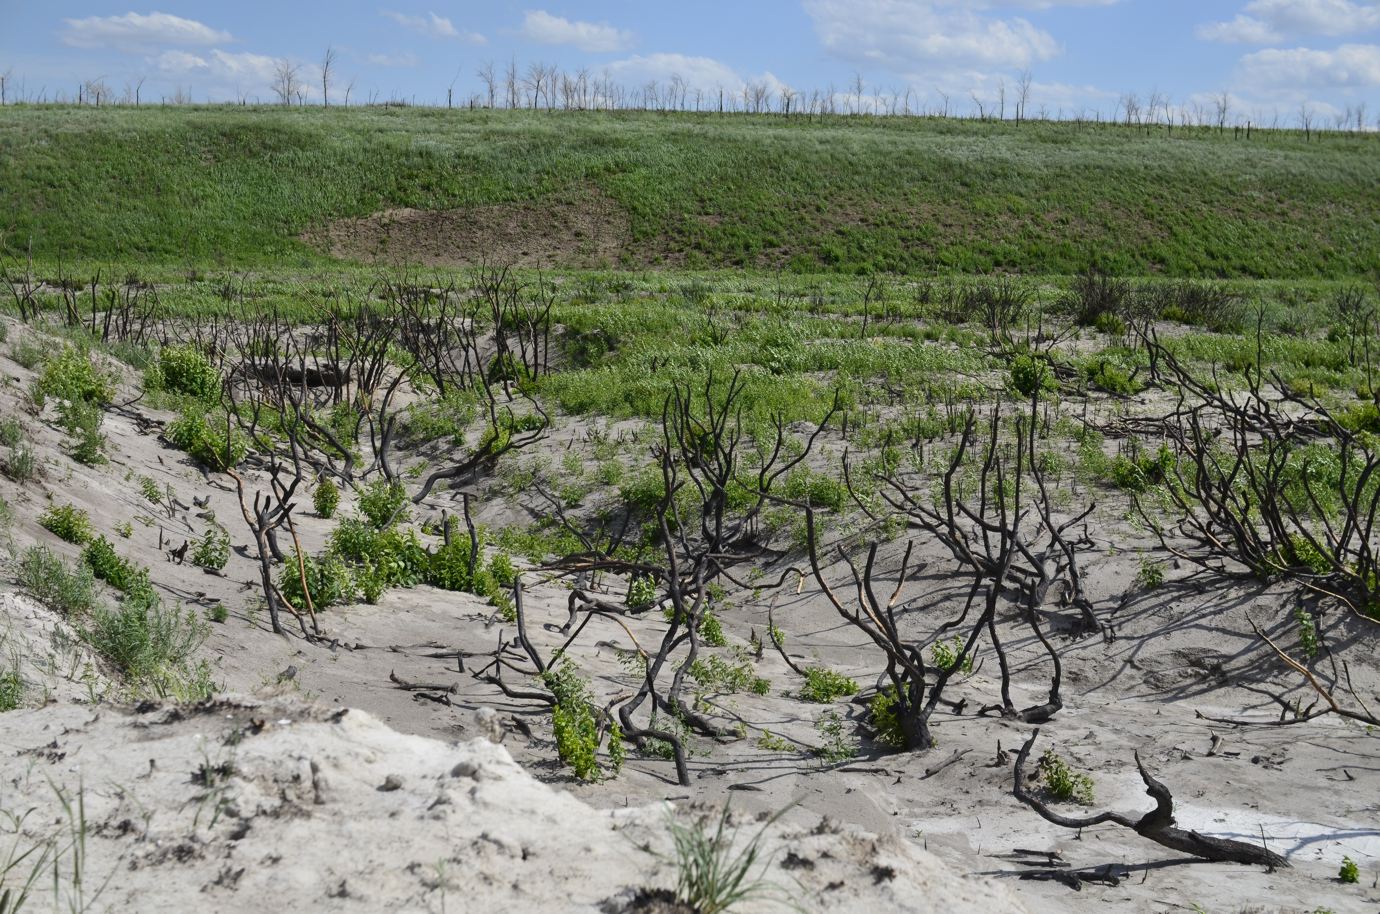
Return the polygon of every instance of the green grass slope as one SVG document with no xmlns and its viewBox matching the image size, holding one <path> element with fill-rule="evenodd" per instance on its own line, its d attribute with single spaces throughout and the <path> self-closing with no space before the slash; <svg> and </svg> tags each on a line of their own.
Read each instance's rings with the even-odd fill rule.
<svg viewBox="0 0 1380 914">
<path fill-rule="evenodd" d="M 32 243 L 36 258 L 232 266 L 315 263 L 326 259 L 297 238 L 334 220 L 396 207 L 437 209 L 531 201 L 583 192 L 613 201 L 625 213 L 630 235 L 619 266 L 748 267 L 813 272 L 1072 273 L 1095 257 L 1107 269 L 1125 274 L 1207 277 L 1347 279 L 1367 275 L 1376 263 L 1380 224 L 1380 137 L 1333 135 L 1306 144 L 1301 134 L 1256 132 L 1250 141 L 1206 130 L 1145 133 L 1121 127 L 1043 123 L 1011 124 L 917 119 L 815 120 L 733 116 L 379 109 L 96 109 L 0 108 L 0 242 L 11 257 Z"/>
</svg>

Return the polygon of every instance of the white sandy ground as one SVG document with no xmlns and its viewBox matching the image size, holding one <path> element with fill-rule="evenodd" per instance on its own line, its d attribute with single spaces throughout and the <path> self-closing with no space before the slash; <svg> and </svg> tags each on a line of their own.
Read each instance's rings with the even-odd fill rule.
<svg viewBox="0 0 1380 914">
<path fill-rule="evenodd" d="M 830 893 L 811 882 L 805 910 L 900 910 L 929 903 L 911 881 L 871 887 L 869 855 L 905 860 L 905 881 L 938 880 L 922 851 L 934 853 L 976 894 L 995 881 L 1033 912 L 1380 912 L 1380 740 L 1365 728 L 1333 718 L 1280 728 L 1277 695 L 1306 706 L 1314 697 L 1249 631 L 1248 617 L 1293 648 L 1292 606 L 1277 591 L 1222 586 L 1170 568 L 1165 588 L 1144 594 L 1131 583 L 1147 543 L 1115 508 L 1099 509 L 1085 577 L 1100 612 L 1116 625 L 1116 640 L 1056 638 L 1065 665 L 1064 708 L 1042 732 L 1036 753 L 1051 746 L 1097 782 L 1094 809 L 1148 810 L 1131 752 L 1174 791 L 1183 822 L 1213 834 L 1265 841 L 1294 865 L 1277 871 L 1188 861 L 1113 825 L 1072 832 L 1047 824 L 1011 796 L 1012 756 L 1032 728 L 972 714 L 995 696 L 996 663 L 990 655 L 950 695 L 969 700 L 965 715 L 939 714 L 934 752 L 886 754 L 862 740 L 857 759 L 825 768 L 809 751 L 822 740 L 814 725 L 826 708 L 796 699 L 800 681 L 770 649 L 754 668 L 772 683 L 769 695 L 708 696 L 749 738 L 720 744 L 697 740 L 688 789 L 675 784 L 670 764 L 631 755 L 621 777 L 579 784 L 556 762 L 548 714 L 531 703 L 509 700 L 437 653 L 487 651 L 513 630 L 475 597 L 423 588 L 390 592 L 375 606 L 333 608 L 322 615 L 328 644 L 274 636 L 258 603 L 255 564 L 237 552 L 222 576 L 168 562 L 160 551 L 220 522 L 241 548 L 249 541 L 227 480 L 204 475 L 128 416 L 107 415 L 110 464 L 92 469 L 70 462 L 50 417 L 25 413 L 24 394 L 33 376 L 0 350 L 0 414 L 20 417 L 46 465 L 43 479 L 22 487 L 0 479 L 0 492 L 15 511 L 14 548 L 37 543 L 76 556 L 35 522 L 49 503 L 73 502 L 128 556 L 150 567 L 166 600 L 230 610 L 204 648 L 220 684 L 233 693 L 359 709 L 335 723 L 297 704 L 281 718 L 305 722 L 244 737 L 234 786 L 255 824 L 239 842 L 193 818 L 201 794 L 189 774 L 251 710 L 137 727 L 169 716 L 75 706 L 105 688 L 100 664 L 52 633 L 63 621 L 25 598 L 0 597 L 0 654 L 19 649 L 34 700 L 55 703 L 0 717 L 4 808 L 44 803 L 49 827 L 56 825 L 42 772 L 75 776 L 68 763 L 16 752 L 57 741 L 99 790 L 94 815 L 142 820 L 91 771 L 121 765 L 120 784 L 134 783 L 172 862 L 150 863 L 150 840 L 139 831 L 98 841 L 105 860 L 121 859 L 110 898 L 145 884 L 130 860 L 158 875 L 147 887 L 183 900 L 161 910 L 239 910 L 240 898 L 215 878 L 284 895 L 280 910 L 386 910 L 379 898 L 441 911 L 436 863 L 455 854 L 468 863 L 441 867 L 462 876 L 489 853 L 496 881 L 524 870 L 512 844 L 476 845 L 459 815 L 430 820 L 417 806 L 448 790 L 453 744 L 491 735 L 546 788 L 525 781 L 510 810 L 482 828 L 512 827 L 550 860 L 584 867 L 522 822 L 535 803 L 581 810 L 570 826 L 603 822 L 590 868 L 573 880 L 598 877 L 576 896 L 535 867 L 521 890 L 537 897 L 593 904 L 631 884 L 669 885 L 669 872 L 625 843 L 602 810 L 731 802 L 745 818 L 790 808 L 779 824 L 790 833 L 813 832 L 824 818 L 884 837 L 877 850 L 833 851 L 845 886 Z M 876 653 L 809 587 L 784 592 L 774 614 L 797 661 L 832 665 L 871 687 L 881 666 Z M 1329 611 L 1321 631 L 1337 662 L 1348 661 L 1358 695 L 1380 709 L 1376 629 Z M 902 618 L 926 623 L 956 615 L 966 587 L 939 553 L 920 543 L 930 567 L 907 587 Z M 1029 882 L 1009 855 L 1017 849 L 1056 850 L 1074 867 L 1125 864 L 1132 876 L 1114 886 Z M 601 698 L 626 690 L 629 679 L 613 648 L 631 646 L 621 628 L 596 622 L 573 655 Z M 1012 649 L 1017 704 L 1040 702 L 1048 670 L 1026 628 L 1006 619 L 1000 632 Z M 548 654 L 559 642 L 568 590 L 527 572 L 532 637 Z M 732 646 L 747 647 L 749 631 L 765 632 L 767 597 L 738 592 L 721 616 Z M 342 759 L 330 778 L 347 800 L 318 807 L 304 785 L 302 759 Z M 214 522 L 192 508 L 160 513 L 139 494 L 138 476 L 172 486 L 183 504 L 208 496 Z M 481 499 L 484 521 L 526 522 L 540 509 L 535 500 Z M 455 684 L 448 707 L 394 687 L 388 675 Z M 548 452 L 555 466 L 592 423 L 562 417 Z M 297 517 L 307 547 L 318 549 L 331 525 L 305 511 Z M 1342 854 L 1359 862 L 1361 883 L 1344 887 L 1335 878 Z M 472 910 L 459 901 L 488 888 L 466 882 L 448 897 L 449 910 Z M 839 701 L 832 708 L 860 725 L 863 702 Z M 329 898 L 323 874 L 338 874 L 350 897 Z M 878 560 L 884 575 L 899 563 L 899 546 L 887 546 Z M 451 493 L 436 493 L 421 516 L 457 504 Z M 401 791 L 377 792 L 392 767 L 404 776 Z M 788 752 L 758 747 L 766 731 L 790 742 Z M 659 617 L 636 623 L 639 640 L 656 639 Z M 284 850 L 249 851 L 258 834 L 280 842 Z M 388 878 L 359 868 L 381 853 Z M 1213 722 L 1200 715 L 1258 720 L 1249 727 Z M 1070 620 L 1057 608 L 1046 616 L 1051 631 Z M 141 781 L 151 756 L 170 760 Z M 1332 677 L 1332 661 L 1324 654 L 1314 668 Z M 658 811 L 645 832 L 665 835 Z M 926 773 L 955 753 L 964 754 L 937 774 Z M 1075 502 L 1087 497 L 1076 485 L 1061 486 Z M 346 734 L 376 748 L 357 754 Z M 124 521 L 134 522 L 128 540 L 113 532 Z M 446 827 L 470 844 L 447 844 Z M 807 867 L 788 871 L 808 884 Z M 536 900 L 511 910 L 543 910 Z M 22 793 L 12 779 L 28 772 Z M 1006 901 L 982 910 L 1014 910 Z"/>
<path fill-rule="evenodd" d="M 482 738 L 458 744 L 396 733 L 363 711 L 319 708 L 292 698 L 266 703 L 224 699 L 191 708 L 149 706 L 133 710 L 62 705 L 6 715 L 0 765 L 0 807 L 18 818 L 20 842 L 56 841 L 59 877 L 56 889 L 42 882 L 31 908 L 40 911 L 55 891 L 59 909 L 82 896 L 92 911 L 188 912 L 317 911 L 346 912 L 529 911 L 616 912 L 636 888 L 674 886 L 666 803 L 600 811 L 529 776 L 502 747 Z M 803 830 L 773 826 L 763 840 L 771 865 L 753 872 L 777 888 L 777 897 L 814 909 L 965 914 L 1024 910 L 1005 887 L 979 878 L 963 878 L 911 843 L 832 828 Z M 72 878 L 77 834 L 82 836 L 81 886 Z M 761 901 L 741 906 L 743 911 L 781 909 Z M 738 826 L 746 837 L 760 827 L 748 820 Z"/>
</svg>

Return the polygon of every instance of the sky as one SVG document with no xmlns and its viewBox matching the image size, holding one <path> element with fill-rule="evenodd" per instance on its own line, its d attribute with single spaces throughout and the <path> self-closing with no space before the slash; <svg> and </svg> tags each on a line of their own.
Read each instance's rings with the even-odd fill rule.
<svg viewBox="0 0 1380 914">
<path fill-rule="evenodd" d="M 336 52 L 330 99 L 340 105 L 348 87 L 351 103 L 400 99 L 419 104 L 464 103 L 487 95 L 479 70 L 491 62 L 500 75 L 511 60 L 525 77 L 534 63 L 643 91 L 654 82 L 662 95 L 673 80 L 709 105 L 720 89 L 741 100 L 744 86 L 763 87 L 778 107 L 783 88 L 807 95 L 833 89 L 838 110 L 909 107 L 913 110 L 1014 115 L 1018 85 L 1029 74 L 1028 116 L 1124 115 L 1128 97 L 1142 113 L 1153 98 L 1170 104 L 1178 116 L 1210 116 L 1225 93 L 1232 119 L 1296 127 L 1303 112 L 1326 125 L 1363 109 L 1366 128 L 1380 130 L 1380 0 L 700 0 L 672 3 L 655 0 L 460 0 L 162 2 L 151 8 L 104 2 L 0 0 L 0 69 L 7 98 L 73 98 L 84 81 L 102 82 L 116 101 L 138 85 L 141 100 L 272 101 L 275 67 L 283 59 L 298 66 L 301 100 L 321 103 L 320 64 L 327 46 Z"/>
</svg>

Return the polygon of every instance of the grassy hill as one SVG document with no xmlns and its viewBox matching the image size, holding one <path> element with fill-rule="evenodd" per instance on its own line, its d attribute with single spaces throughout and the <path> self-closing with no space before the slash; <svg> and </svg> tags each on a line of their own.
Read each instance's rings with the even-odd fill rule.
<svg viewBox="0 0 1380 914">
<path fill-rule="evenodd" d="M 522 212 L 503 226 L 523 248 L 522 232 L 557 234 L 591 222 L 616 224 L 621 240 L 609 266 L 748 267 L 814 272 L 1072 273 L 1096 257 L 1105 268 L 1125 274 L 1290 279 L 1358 278 L 1374 268 L 1380 229 L 1380 137 L 1336 135 L 1306 144 L 1301 134 L 1256 132 L 1250 141 L 1206 130 L 1142 131 L 1113 126 L 890 119 L 808 121 L 735 116 L 373 109 L 94 109 L 0 108 L 0 229 L 6 254 L 21 252 L 31 238 L 36 258 L 232 266 L 318 263 L 328 256 L 300 238 L 341 220 L 402 207 L 424 210 L 461 209 L 437 234 Z M 581 205 L 598 201 L 578 219 L 543 226 L 545 207 Z M 560 262 L 563 240 L 547 238 L 536 247 Z M 390 259 L 406 259 L 407 250 L 388 249 Z"/>
</svg>

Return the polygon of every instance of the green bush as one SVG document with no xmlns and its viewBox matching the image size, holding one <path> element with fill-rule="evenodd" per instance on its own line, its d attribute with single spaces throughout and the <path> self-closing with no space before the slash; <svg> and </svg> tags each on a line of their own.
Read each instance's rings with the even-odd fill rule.
<svg viewBox="0 0 1380 914">
<path fill-rule="evenodd" d="M 202 411 L 187 411 L 166 428 L 166 436 L 172 445 L 186 452 L 194 459 L 211 470 L 222 471 L 238 466 L 248 454 L 248 443 L 240 431 L 219 421 L 212 423 Z"/>
<path fill-rule="evenodd" d="M 96 577 L 122 593 L 127 604 L 151 605 L 158 603 L 158 596 L 150 580 L 148 570 L 118 555 L 110 542 L 102 535 L 90 541 L 83 550 L 82 559 Z"/>
<path fill-rule="evenodd" d="M 836 512 L 843 510 L 850 496 L 847 487 L 842 479 L 822 473 L 818 473 L 802 467 L 792 471 L 785 479 L 780 493 L 785 497 L 797 501 L 807 502 L 813 507 L 824 507 Z"/>
<path fill-rule="evenodd" d="M 426 583 L 444 590 L 459 592 L 469 592 L 473 590 L 475 582 L 475 571 L 471 563 L 471 545 L 467 540 L 455 536 L 450 542 L 435 550 L 429 557 Z"/>
<path fill-rule="evenodd" d="M 700 637 L 704 644 L 714 647 L 724 647 L 727 643 L 720 620 L 712 611 L 706 609 L 702 613 L 698 630 Z"/>
<path fill-rule="evenodd" d="M 0 672 L 0 713 L 14 710 L 21 706 L 26 689 L 26 685 L 17 668 Z"/>
<path fill-rule="evenodd" d="M 1037 766 L 1044 787 L 1054 799 L 1066 801 L 1070 800 L 1085 805 L 1090 805 L 1094 798 L 1094 783 L 1088 775 L 1072 771 L 1063 759 L 1051 749 L 1044 752 Z"/>
<path fill-rule="evenodd" d="M 960 636 L 956 635 L 949 641 L 936 641 L 931 647 L 931 657 L 933 665 L 942 672 L 948 672 L 959 665 L 959 655 L 963 652 L 964 642 Z M 974 661 L 973 655 L 969 654 L 963 658 L 963 662 L 959 672 L 965 673 L 972 673 Z"/>
<path fill-rule="evenodd" d="M 1021 353 L 1011 360 L 1009 383 L 1011 390 L 1028 399 L 1053 390 L 1057 389 L 1053 371 L 1047 360 L 1030 353 Z"/>
<path fill-rule="evenodd" d="M 897 709 L 898 703 L 898 694 L 895 686 L 887 686 L 876 693 L 869 704 L 869 720 L 876 734 L 877 741 L 893 748 L 901 749 L 905 747 L 905 739 Z"/>
<path fill-rule="evenodd" d="M 88 466 L 95 466 L 106 462 L 103 452 L 106 439 L 100 430 L 105 413 L 98 405 L 84 401 L 63 400 L 59 406 L 59 423 L 69 438 L 68 453 L 75 461 Z"/>
<path fill-rule="evenodd" d="M 39 519 L 40 526 L 67 542 L 77 545 L 85 545 L 91 540 L 93 532 L 89 517 L 85 511 L 70 504 L 50 507 Z"/>
<path fill-rule="evenodd" d="M 114 378 L 98 366 L 90 353 L 73 346 L 65 346 L 61 352 L 47 360 L 43 370 L 34 387 L 34 402 L 41 408 L 49 397 L 60 400 L 101 405 L 108 404 L 114 397 Z"/>
<path fill-rule="evenodd" d="M 1143 493 L 1155 485 L 1172 482 L 1176 479 L 1175 472 L 1177 461 L 1175 456 L 1166 443 L 1162 445 L 1153 455 L 1135 454 L 1131 456 L 1119 455 L 1112 461 L 1109 472 L 1111 482 L 1118 488 L 1128 493 Z"/>
<path fill-rule="evenodd" d="M 22 483 L 30 481 L 36 478 L 40 467 L 38 459 L 30 447 L 24 445 L 13 449 L 4 462 L 4 474 L 13 480 Z"/>
<path fill-rule="evenodd" d="M 206 629 L 193 614 L 180 608 L 166 607 L 157 602 L 149 604 L 124 602 L 117 608 L 98 608 L 81 632 L 82 637 L 99 653 L 119 668 L 136 692 L 189 700 L 208 698 L 212 690 L 206 666 L 193 666 L 193 656 L 206 638 Z"/>
<path fill-rule="evenodd" d="M 519 574 L 513 564 L 510 556 L 504 552 L 498 552 L 490 560 L 488 566 L 489 571 L 497 585 L 503 588 L 510 589 L 516 584 Z"/>
<path fill-rule="evenodd" d="M 1345 884 L 1356 884 L 1359 880 L 1359 867 L 1357 863 L 1348 856 L 1345 855 L 1338 874 L 1339 881 Z"/>
<path fill-rule="evenodd" d="M 101 605 L 97 585 L 90 568 L 83 564 L 73 566 L 63 561 L 61 557 L 44 547 L 36 546 L 27 550 L 20 559 L 17 582 L 40 601 L 69 617 L 78 618 L 91 614 Z"/>
<path fill-rule="evenodd" d="M 1146 590 L 1153 590 L 1162 586 L 1165 579 L 1163 564 L 1147 558 L 1140 564 L 1135 581 Z"/>
<path fill-rule="evenodd" d="M 627 602 L 629 607 L 633 609 L 642 609 L 651 606 L 657 598 L 656 580 L 650 576 L 634 576 L 630 581 L 628 591 Z"/>
<path fill-rule="evenodd" d="M 230 546 L 229 537 L 226 532 L 214 528 L 209 530 L 199 539 L 195 541 L 195 546 L 191 554 L 191 560 L 194 565 L 199 567 L 216 570 L 222 570 L 228 562 L 230 554 Z"/>
<path fill-rule="evenodd" d="M 580 677 L 574 664 L 567 660 L 549 669 L 542 675 L 544 682 L 556 700 L 552 713 L 553 726 L 559 759 L 570 766 L 580 780 L 594 780 L 602 774 L 597 758 L 600 736 L 592 695 L 587 682 Z M 613 772 L 617 774 L 622 762 L 621 731 L 615 723 L 611 723 L 609 734 L 609 748 Z"/>
<path fill-rule="evenodd" d="M 750 692 L 757 695 L 767 695 L 770 689 L 770 680 L 756 676 L 750 662 L 745 661 L 735 664 L 728 662 L 718 655 L 694 660 L 688 671 L 689 677 L 705 688 L 727 693 Z"/>
<path fill-rule="evenodd" d="M 338 507 L 340 499 L 339 489 L 330 478 L 322 478 L 317 485 L 313 493 L 313 506 L 318 516 L 327 519 L 333 517 Z"/>
<path fill-rule="evenodd" d="M 307 587 L 313 608 L 319 611 L 329 606 L 348 604 L 354 601 L 358 592 L 354 574 L 349 564 L 339 557 L 328 552 L 318 559 L 305 555 L 302 560 Z M 302 575 L 295 553 L 284 564 L 279 574 L 278 588 L 284 599 L 293 607 L 301 611 L 307 610 L 307 600 L 302 587 Z"/>
<path fill-rule="evenodd" d="M 7 418 L 0 421 L 0 445 L 13 448 L 19 445 L 24 439 L 24 429 L 22 423 L 16 418 Z"/>
<path fill-rule="evenodd" d="M 1118 361 L 1104 357 L 1096 357 L 1083 364 L 1083 375 L 1086 381 L 1094 387 L 1115 394 L 1130 396 L 1139 392 L 1141 385 L 1133 379 L 1130 372 Z"/>
<path fill-rule="evenodd" d="M 219 402 L 223 380 L 220 374 L 204 353 L 192 346 L 166 346 L 160 349 L 157 366 L 157 383 L 165 390 L 192 397 L 207 403 Z"/>
<path fill-rule="evenodd" d="M 824 667 L 811 667 L 805 669 L 805 684 L 800 693 L 800 697 L 806 701 L 818 703 L 829 703 L 843 696 L 855 694 L 859 689 L 856 681 L 837 672 Z"/>
<path fill-rule="evenodd" d="M 359 495 L 359 510 L 377 530 L 407 521 L 410 513 L 406 489 L 401 484 L 382 479 L 378 479 L 364 489 Z"/>
<path fill-rule="evenodd" d="M 1313 660 L 1317 655 L 1320 648 L 1320 643 L 1317 631 L 1316 621 L 1311 613 L 1305 608 L 1301 606 L 1293 613 L 1299 634 L 1300 649 L 1307 660 Z"/>
</svg>

